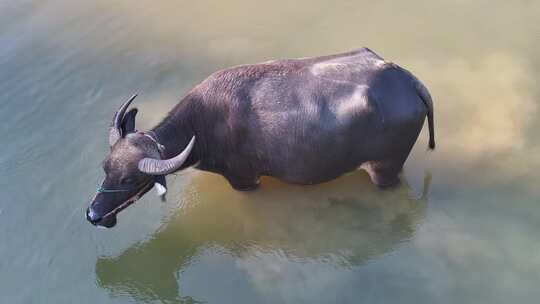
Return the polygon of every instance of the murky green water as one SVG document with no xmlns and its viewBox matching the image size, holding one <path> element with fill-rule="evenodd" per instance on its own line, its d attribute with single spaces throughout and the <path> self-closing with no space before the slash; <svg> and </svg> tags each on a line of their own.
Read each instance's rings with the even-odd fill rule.
<svg viewBox="0 0 540 304">
<path fill-rule="evenodd" d="M 540 43 L 540 1 L 405 1 L 204 1 L 0 1 L 0 9 L 0 209 L 0 303 L 502 303 L 536 303 L 540 295 L 540 130 Z M 220 176 L 190 170 L 169 178 L 169 202 L 161 203 L 152 193 L 121 214 L 116 229 L 101 231 L 88 224 L 82 215 L 102 176 L 100 162 L 107 151 L 107 128 L 114 110 L 128 95 L 139 91 L 140 128 L 151 127 L 195 84 L 219 68 L 281 57 L 302 57 L 344 51 L 365 45 L 414 72 L 430 89 L 435 101 L 438 150 L 433 153 L 425 152 L 427 134 L 423 132 L 405 167 L 400 188 L 386 191 L 376 190 L 362 170 L 319 186 L 297 187 L 266 178 L 261 189 L 251 193 L 234 192 Z"/>
</svg>

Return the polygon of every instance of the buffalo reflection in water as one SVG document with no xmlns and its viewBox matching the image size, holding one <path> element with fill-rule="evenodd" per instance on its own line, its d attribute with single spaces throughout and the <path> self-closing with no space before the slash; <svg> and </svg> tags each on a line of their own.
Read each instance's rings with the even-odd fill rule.
<svg viewBox="0 0 540 304">
<path fill-rule="evenodd" d="M 383 192 L 372 185 L 367 174 L 362 171 L 357 171 L 334 181 L 314 186 L 297 186 L 282 183 L 269 177 L 258 191 L 245 193 L 232 190 L 220 176 L 204 173 L 194 175 L 192 183 L 183 191 L 184 207 L 174 214 L 164 228 L 151 239 L 131 247 L 118 256 L 99 258 L 96 264 L 98 284 L 110 291 L 113 295 L 126 294 L 138 299 L 158 299 L 162 301 L 194 301 L 189 297 L 180 297 L 177 277 L 206 250 L 219 248 L 220 254 L 225 253 L 234 258 L 242 258 L 275 252 L 289 260 L 305 263 L 322 263 L 347 268 L 361 265 L 370 259 L 391 251 L 396 245 L 411 238 L 417 226 L 423 220 L 427 205 L 427 196 L 430 179 L 429 173 L 424 179 L 424 186 L 422 195 L 415 195 L 403 177 L 401 185 Z"/>
</svg>

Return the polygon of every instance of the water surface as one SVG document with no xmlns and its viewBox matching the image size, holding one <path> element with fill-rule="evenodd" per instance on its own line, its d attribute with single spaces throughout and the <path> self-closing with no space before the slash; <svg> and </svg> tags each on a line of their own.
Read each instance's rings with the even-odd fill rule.
<svg viewBox="0 0 540 304">
<path fill-rule="evenodd" d="M 538 1 L 411 1 L 404 3 L 361 1 L 166 1 L 50 1 L 0 1 L 0 137 L 3 141 L 0 156 L 0 245 L 0 303 L 19 303 L 507 303 L 535 303 L 540 296 L 540 173 L 540 120 L 538 116 L 540 101 L 540 34 Z M 435 152 L 427 152 L 427 135 L 424 129 L 405 166 L 400 187 L 382 192 L 373 186 L 365 172 L 358 171 L 326 184 L 304 187 L 290 185 L 265 177 L 261 189 L 250 193 L 234 192 L 221 176 L 189 170 L 168 178 L 170 191 L 167 204 L 150 194 L 120 215 L 117 228 L 103 232 L 86 223 L 83 213 L 103 174 L 99 166 L 107 151 L 107 128 L 113 113 L 125 98 L 138 91 L 139 129 L 152 128 L 189 89 L 212 72 L 228 66 L 285 57 L 305 57 L 345 51 L 367 45 L 382 56 L 413 71 L 429 87 L 434 99 L 438 148 Z"/>
</svg>

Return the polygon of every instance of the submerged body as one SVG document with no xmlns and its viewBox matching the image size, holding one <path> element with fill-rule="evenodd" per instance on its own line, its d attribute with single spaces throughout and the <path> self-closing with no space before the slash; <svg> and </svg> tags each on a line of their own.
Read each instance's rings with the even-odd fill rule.
<svg viewBox="0 0 540 304">
<path fill-rule="evenodd" d="M 431 110 L 431 99 L 428 105 L 423 101 L 417 85 L 422 85 L 411 74 L 392 63 L 385 61 L 367 48 L 348 53 L 314 58 L 278 60 L 254 65 L 240 66 L 217 72 L 192 90 L 179 109 L 196 108 L 205 114 L 205 120 L 198 120 L 196 113 L 189 115 L 195 119 L 193 132 L 202 143 L 194 147 L 192 163 L 199 162 L 197 168 L 223 174 L 236 189 L 250 189 L 256 186 L 260 175 L 273 176 L 288 182 L 302 184 L 313 184 L 327 181 L 360 167 L 366 168 L 375 183 L 380 186 L 387 186 L 397 182 L 397 176 L 418 136 L 426 116 Z M 159 125 L 155 131 L 160 132 Z"/>
<path fill-rule="evenodd" d="M 87 219 L 94 224 L 111 227 L 116 223 L 116 214 L 146 193 L 155 183 L 162 194 L 166 189 L 164 176 L 191 166 L 223 175 L 236 190 L 251 190 L 259 186 L 259 177 L 263 175 L 272 176 L 291 183 L 312 184 L 328 181 L 359 167 L 366 168 L 374 184 L 383 187 L 399 182 L 398 175 L 427 117 L 430 134 L 429 148 L 434 148 L 433 109 L 431 98 L 426 88 L 412 74 L 396 65 L 383 59 L 366 47 L 352 52 L 320 57 L 278 60 L 258 64 L 238 66 L 214 73 L 188 93 L 182 101 L 172 109 L 165 119 L 149 132 L 136 132 L 135 127 L 136 108 L 125 113 L 135 96 L 126 102 L 114 116 L 109 138 L 111 153 L 104 162 L 106 178 L 87 212 Z"/>
</svg>

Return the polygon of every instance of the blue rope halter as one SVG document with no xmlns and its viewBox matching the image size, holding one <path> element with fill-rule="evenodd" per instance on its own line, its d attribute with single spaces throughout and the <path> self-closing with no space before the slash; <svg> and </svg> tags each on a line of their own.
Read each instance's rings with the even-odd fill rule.
<svg viewBox="0 0 540 304">
<path fill-rule="evenodd" d="M 99 186 L 97 190 L 98 193 L 109 193 L 122 192 L 126 192 L 130 190 L 126 189 L 107 189 L 102 186 Z"/>
</svg>

